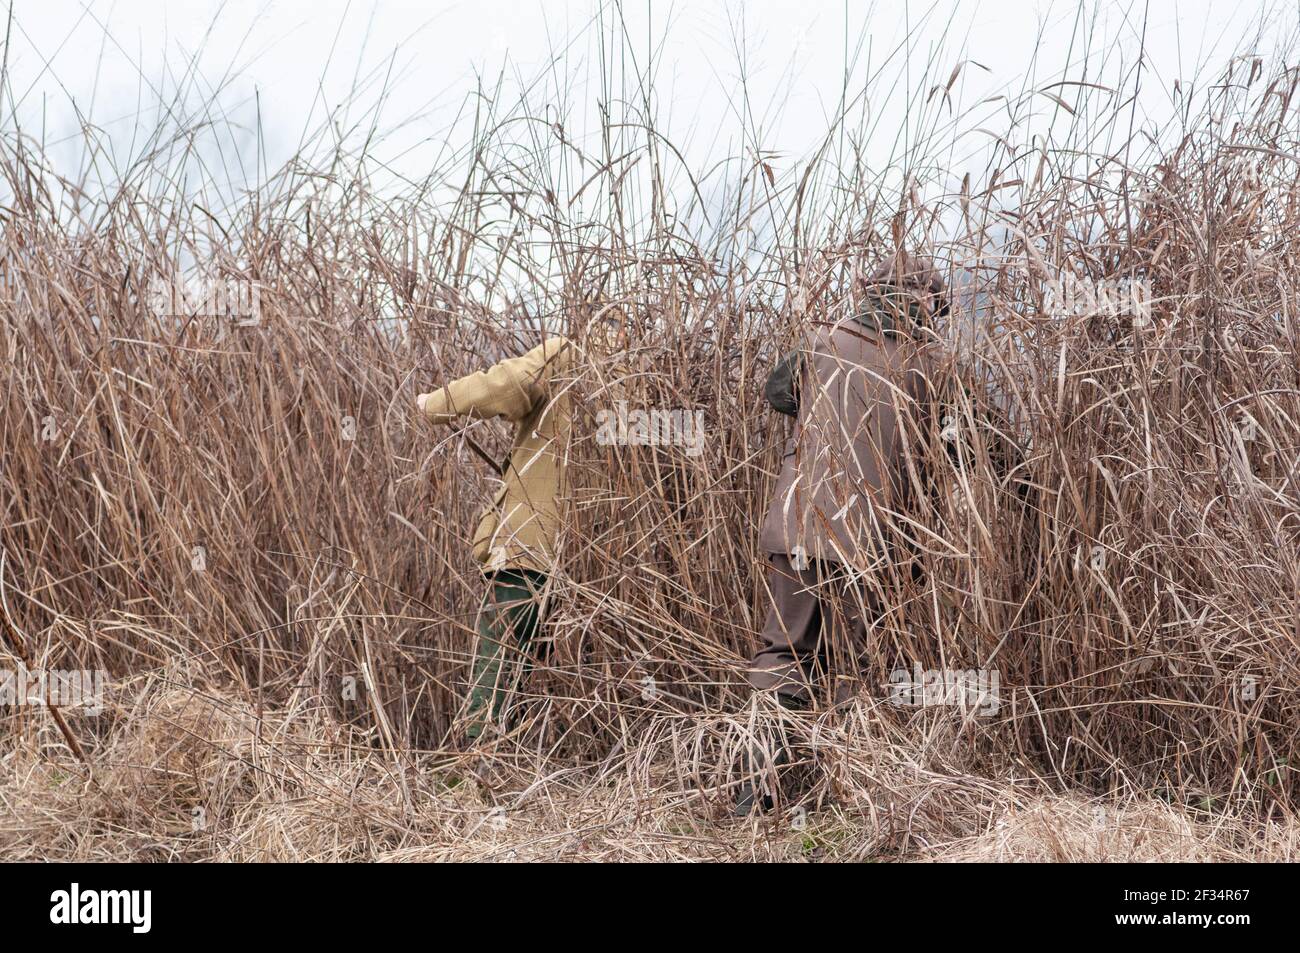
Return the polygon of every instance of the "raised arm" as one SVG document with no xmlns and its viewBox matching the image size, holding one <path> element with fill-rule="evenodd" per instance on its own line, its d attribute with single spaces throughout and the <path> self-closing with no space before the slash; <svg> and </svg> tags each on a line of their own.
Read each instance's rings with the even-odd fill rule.
<svg viewBox="0 0 1300 953">
<path fill-rule="evenodd" d="M 462 415 L 481 417 L 501 416 L 512 421 L 522 419 L 544 396 L 543 378 L 548 365 L 567 343 L 563 338 L 548 338 L 545 342 L 522 356 L 503 360 L 489 369 L 465 376 L 432 393 L 417 396 L 417 406 L 425 416 L 437 423 L 447 423 Z"/>
</svg>

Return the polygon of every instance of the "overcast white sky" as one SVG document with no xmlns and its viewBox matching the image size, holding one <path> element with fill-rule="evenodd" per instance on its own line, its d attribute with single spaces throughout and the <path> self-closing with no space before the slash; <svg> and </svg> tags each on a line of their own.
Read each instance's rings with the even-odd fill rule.
<svg viewBox="0 0 1300 953">
<path fill-rule="evenodd" d="M 1147 56 L 1141 112 L 1157 117 L 1169 107 L 1173 80 L 1188 82 L 1207 61 L 1216 67 L 1244 43 L 1268 49 L 1294 25 L 1293 5 L 1199 0 L 1135 2 L 911 2 L 837 3 L 818 0 L 652 0 L 621 5 L 593 0 L 481 0 L 474 2 L 295 2 L 183 0 L 165 3 L 52 0 L 14 0 L 12 38 L 6 57 L 13 102 L 5 102 L 1 127 L 12 132 L 15 114 L 26 133 L 54 145 L 54 157 L 76 161 L 78 116 L 105 131 L 120 162 L 159 120 L 159 91 L 171 102 L 192 59 L 200 75 L 183 89 L 180 108 L 190 115 L 223 115 L 244 131 L 233 176 L 257 174 L 250 160 L 258 117 L 268 169 L 285 160 L 329 115 L 340 132 L 370 139 L 369 151 L 412 179 L 435 162 L 442 142 L 462 135 L 456 120 L 479 76 L 495 78 L 505 65 L 510 81 L 562 77 L 571 104 L 570 123 L 591 127 L 600 93 L 602 35 L 625 29 L 638 71 L 652 70 L 659 127 L 686 152 L 693 168 L 738 151 L 746 121 L 750 143 L 772 152 L 778 169 L 815 151 L 842 97 L 861 90 L 869 76 L 896 94 L 870 106 L 885 119 L 870 144 L 873 161 L 889 161 L 898 125 L 885 113 L 907 111 L 903 88 L 920 88 L 928 60 L 942 81 L 963 58 L 979 62 L 987 71 L 966 66 L 954 90 L 955 108 L 970 107 L 989 95 L 1043 85 L 1061 77 L 1111 79 L 1132 69 L 1144 31 Z M 367 111 L 383 89 L 385 100 L 376 125 Z M 751 115 L 739 115 L 742 80 Z"/>
</svg>

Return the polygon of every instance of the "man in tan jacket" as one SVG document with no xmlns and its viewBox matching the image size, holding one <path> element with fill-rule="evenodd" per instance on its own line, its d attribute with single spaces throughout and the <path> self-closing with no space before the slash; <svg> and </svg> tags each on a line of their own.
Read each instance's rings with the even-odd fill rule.
<svg viewBox="0 0 1300 953">
<path fill-rule="evenodd" d="M 773 603 L 761 634 L 761 646 L 749 666 L 749 680 L 756 689 L 773 691 L 782 705 L 799 708 L 810 704 L 815 687 L 831 673 L 855 674 L 868 629 L 879 616 L 880 606 L 862 581 L 905 555 L 897 552 L 889 524 L 904 520 L 923 474 L 931 379 L 935 366 L 930 330 L 932 319 L 947 311 L 944 286 L 930 262 L 900 253 L 879 267 L 865 283 L 861 302 L 852 314 L 812 333 L 771 375 L 765 392 L 774 409 L 796 417 L 770 506 L 760 530 L 760 548 L 769 555 L 768 585 Z M 746 815 L 755 807 L 754 789 L 747 783 L 737 799 L 737 814 Z"/>
<path fill-rule="evenodd" d="M 503 484 L 477 526 L 472 541 L 473 557 L 483 566 L 488 585 L 477 623 L 478 639 L 464 721 L 466 739 L 472 741 L 500 716 L 505 701 L 523 670 L 523 661 L 540 625 L 546 580 L 555 556 L 556 538 L 561 522 L 560 502 L 566 497 L 565 464 L 572 418 L 568 378 L 577 350 L 566 338 L 552 336 L 522 356 L 504 360 L 489 369 L 463 377 L 434 392 L 417 396 L 420 413 L 436 423 L 450 423 L 459 418 L 503 417 L 515 425 L 514 445 L 502 474 Z"/>
</svg>

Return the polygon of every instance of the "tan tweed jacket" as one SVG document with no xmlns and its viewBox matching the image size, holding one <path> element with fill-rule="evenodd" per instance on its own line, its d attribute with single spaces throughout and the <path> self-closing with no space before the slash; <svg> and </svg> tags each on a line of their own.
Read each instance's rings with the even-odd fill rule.
<svg viewBox="0 0 1300 953">
<path fill-rule="evenodd" d="M 552 337 L 522 356 L 504 360 L 489 369 L 463 377 L 434 392 L 417 397 L 418 409 L 433 422 L 448 423 L 461 416 L 481 418 L 501 416 L 515 424 L 513 445 L 500 489 L 481 519 L 472 539 L 473 556 L 488 569 L 526 568 L 549 573 L 555 554 L 555 543 L 561 521 L 561 505 L 566 496 L 565 468 L 572 415 L 567 375 L 578 351 L 566 338 Z"/>
</svg>

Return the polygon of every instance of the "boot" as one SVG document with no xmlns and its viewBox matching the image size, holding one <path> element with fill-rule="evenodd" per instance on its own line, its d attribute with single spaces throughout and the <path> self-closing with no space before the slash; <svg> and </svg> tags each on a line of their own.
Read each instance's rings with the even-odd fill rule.
<svg viewBox="0 0 1300 953">
<path fill-rule="evenodd" d="M 759 759 L 757 752 L 751 752 L 746 759 L 750 777 L 742 783 L 738 790 L 732 815 L 737 818 L 748 818 L 752 813 L 767 814 L 774 810 L 775 805 L 773 796 L 765 792 L 761 792 L 756 784 L 757 780 L 753 775 L 753 767 Z M 788 749 L 781 747 L 774 754 L 770 763 L 773 769 L 778 768 L 789 761 Z"/>
<path fill-rule="evenodd" d="M 757 785 L 756 768 L 761 757 L 757 750 L 751 749 L 745 759 L 745 771 L 748 776 L 738 789 L 733 811 L 733 817 L 744 818 L 754 813 L 766 814 L 772 812 L 775 806 L 772 794 L 760 791 Z M 806 710 L 810 703 L 798 697 L 777 693 L 777 701 L 783 707 L 791 711 Z M 785 745 L 781 744 L 774 753 L 768 765 L 774 771 L 790 761 L 790 752 Z"/>
</svg>

